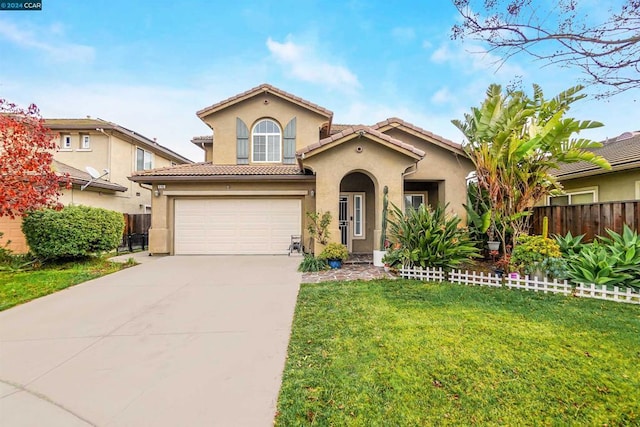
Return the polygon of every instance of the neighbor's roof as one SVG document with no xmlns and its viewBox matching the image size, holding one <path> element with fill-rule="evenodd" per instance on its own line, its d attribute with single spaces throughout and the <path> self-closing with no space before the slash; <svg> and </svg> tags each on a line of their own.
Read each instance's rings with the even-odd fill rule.
<svg viewBox="0 0 640 427">
<path fill-rule="evenodd" d="M 413 124 L 396 117 L 392 117 L 375 124 L 370 128 L 378 130 L 388 128 L 399 128 L 418 135 L 444 148 L 462 155 L 467 156 L 461 145 L 439 135 L 433 133 Z"/>
<path fill-rule="evenodd" d="M 297 151 L 296 153 L 299 157 L 303 157 L 328 145 L 354 134 L 363 135 L 368 134 L 380 139 L 399 149 L 400 151 L 404 151 L 413 157 L 421 158 L 425 156 L 425 152 L 411 145 L 391 137 L 367 126 L 357 125 L 358 126 L 349 127 L 338 133 L 332 135 Z"/>
<path fill-rule="evenodd" d="M 136 132 L 114 123 L 102 119 L 85 118 L 83 119 L 45 119 L 45 123 L 47 127 L 55 131 L 88 130 L 95 131 L 100 129 L 113 131 L 125 136 L 129 137 L 135 140 L 136 144 L 142 147 L 161 154 L 168 159 L 177 163 L 191 163 L 192 161 L 168 148 L 161 145 L 155 141 L 144 136 Z"/>
<path fill-rule="evenodd" d="M 83 185 L 91 181 L 92 179 L 88 173 L 61 162 L 53 159 L 52 164 L 52 169 L 60 176 L 68 175 L 72 183 L 79 185 Z M 127 191 L 127 187 L 101 179 L 94 179 L 87 187 L 92 188 L 103 189 L 112 191 L 123 192 Z"/>
<path fill-rule="evenodd" d="M 192 138 L 191 142 L 197 146 L 201 146 L 201 144 L 213 144 L 213 139 L 214 141 L 213 135 L 206 135 L 204 136 L 196 136 Z"/>
<path fill-rule="evenodd" d="M 284 99 L 304 107 L 328 118 L 331 119 L 333 115 L 331 111 L 311 102 L 287 92 L 265 83 L 222 101 L 200 110 L 196 113 L 201 119 L 215 112 L 255 96 L 256 95 L 262 93 L 270 93 Z"/>
<path fill-rule="evenodd" d="M 152 177 L 155 180 L 169 178 L 187 177 L 198 178 L 214 178 L 253 177 L 282 177 L 286 178 L 301 177 L 305 176 L 304 172 L 296 165 L 281 165 L 277 164 L 269 165 L 217 165 L 210 162 L 196 163 L 136 172 L 130 179 L 133 181 L 145 181 Z"/>
<path fill-rule="evenodd" d="M 626 132 L 622 134 L 614 139 L 605 140 L 602 147 L 591 150 L 592 152 L 605 158 L 611 165 L 611 171 L 615 171 L 624 170 L 636 167 L 640 167 L 640 130 L 633 132 Z M 606 173 L 610 171 L 587 162 L 578 162 L 574 163 L 562 164 L 559 168 L 550 172 L 553 175 L 562 180 L 563 179 L 575 178 Z"/>
</svg>

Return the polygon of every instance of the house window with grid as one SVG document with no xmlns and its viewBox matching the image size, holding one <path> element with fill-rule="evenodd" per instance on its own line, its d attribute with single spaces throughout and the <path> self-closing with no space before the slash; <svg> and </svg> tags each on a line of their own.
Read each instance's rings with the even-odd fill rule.
<svg viewBox="0 0 640 427">
<path fill-rule="evenodd" d="M 153 168 L 153 157 L 152 153 L 141 148 L 136 148 L 136 171 L 148 170 Z"/>
<path fill-rule="evenodd" d="M 252 134 L 252 162 L 270 162 L 274 163 L 281 162 L 281 154 L 282 134 L 279 126 L 275 121 L 268 119 L 262 119 L 254 126 Z"/>
</svg>

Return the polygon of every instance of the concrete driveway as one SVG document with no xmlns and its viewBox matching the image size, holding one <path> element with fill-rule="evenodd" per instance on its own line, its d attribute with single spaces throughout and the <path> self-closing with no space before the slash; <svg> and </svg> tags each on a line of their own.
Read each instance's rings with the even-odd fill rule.
<svg viewBox="0 0 640 427">
<path fill-rule="evenodd" d="M 300 259 L 283 256 L 189 257 L 161 257 L 107 277 L 94 280 L 0 313 L 0 425 L 23 426 L 268 426 L 272 425 L 300 279 L 296 269 Z"/>
</svg>

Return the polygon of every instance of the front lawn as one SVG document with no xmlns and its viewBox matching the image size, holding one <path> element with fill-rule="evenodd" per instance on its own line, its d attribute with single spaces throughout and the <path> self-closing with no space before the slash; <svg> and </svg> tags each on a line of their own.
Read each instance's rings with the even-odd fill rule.
<svg viewBox="0 0 640 427">
<path fill-rule="evenodd" d="M 379 281 L 306 284 L 301 286 L 278 405 L 276 424 L 281 426 L 300 425 L 416 426 L 422 425 L 640 425 L 640 306 L 502 289 L 490 289 L 447 284 L 431 284 L 405 280 Z"/>
<path fill-rule="evenodd" d="M 31 300 L 92 279 L 121 270 L 127 266 L 126 264 L 111 262 L 104 258 L 97 257 L 81 261 L 49 264 L 30 271 L 14 272 L 0 271 L 0 311 Z"/>
</svg>

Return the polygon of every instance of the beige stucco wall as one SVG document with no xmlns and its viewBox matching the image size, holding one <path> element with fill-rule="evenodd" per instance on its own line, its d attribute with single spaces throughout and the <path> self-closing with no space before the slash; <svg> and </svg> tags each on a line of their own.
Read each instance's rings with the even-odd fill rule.
<svg viewBox="0 0 640 427">
<path fill-rule="evenodd" d="M 59 131 L 60 135 L 71 135 L 73 147 L 69 150 L 60 149 L 53 155 L 56 160 L 83 171 L 88 165 L 102 173 L 104 169 L 108 169 L 110 173 L 104 179 L 128 188 L 126 192 L 96 191 L 89 189 L 82 191 L 78 188 L 63 190 L 63 195 L 59 201 L 65 205 L 71 204 L 101 207 L 126 213 L 145 213 L 145 206 L 151 206 L 151 191 L 127 179 L 135 172 L 136 147 L 136 141 L 116 132 L 107 131 L 103 132 L 94 131 L 75 131 L 71 132 Z M 171 161 L 148 147 L 145 150 L 153 152 L 153 167 L 157 168 L 171 166 Z M 91 141 L 91 148 L 87 150 L 79 148 L 81 135 L 90 135 Z"/>
<path fill-rule="evenodd" d="M 383 133 L 412 145 L 426 152 L 425 157 L 418 164 L 417 171 L 407 176 L 407 180 L 415 181 L 421 180 L 438 182 L 438 202 L 442 204 L 449 203 L 449 210 L 456 213 L 466 222 L 466 214 L 463 205 L 466 201 L 466 176 L 475 169 L 471 161 L 463 156 L 397 128 L 393 128 Z M 433 194 L 429 193 L 429 203 L 433 203 Z"/>
<path fill-rule="evenodd" d="M 264 93 L 223 109 L 212 114 L 203 120 L 214 128 L 214 142 L 211 154 L 207 152 L 206 161 L 213 161 L 217 164 L 236 164 L 236 118 L 241 118 L 247 126 L 250 133 L 257 121 L 263 118 L 270 118 L 278 122 L 282 132 L 292 118 L 296 117 L 296 150 L 318 141 L 320 127 L 329 120 L 326 117 L 269 93 Z M 249 159 L 251 163 L 251 154 Z"/>
<path fill-rule="evenodd" d="M 383 191 L 384 185 L 388 186 L 388 194 L 389 202 L 401 207 L 403 191 L 403 174 L 405 170 L 414 164 L 415 160 L 410 157 L 363 136 L 356 137 L 326 151 L 320 152 L 304 161 L 305 165 L 311 167 L 316 174 L 316 210 L 321 211 L 330 211 L 335 218 L 330 227 L 331 241 L 340 242 L 340 237 L 337 218 L 339 204 L 340 184 L 343 177 L 352 172 L 361 172 L 370 177 L 374 184 L 375 192 L 373 234 L 374 249 L 378 249 L 380 234 Z M 361 152 L 356 151 L 357 146 L 362 148 Z"/>
<path fill-rule="evenodd" d="M 0 230 L 3 234 L 0 238 L 0 247 L 5 247 L 13 252 L 17 254 L 28 253 L 28 247 L 25 237 L 21 229 L 22 220 L 20 216 L 15 219 L 12 219 L 8 217 L 0 217 Z M 10 244 L 6 244 L 10 241 Z"/>
<path fill-rule="evenodd" d="M 614 172 L 588 177 L 569 180 L 561 182 L 566 190 L 572 190 L 593 187 L 598 187 L 598 202 L 633 200 L 636 199 L 636 182 L 640 180 L 640 169 L 626 171 Z"/>
<path fill-rule="evenodd" d="M 152 223 L 149 232 L 149 249 L 152 254 L 173 254 L 174 226 L 174 203 L 177 198 L 246 197 L 249 196 L 198 195 L 198 192 L 221 191 L 229 192 L 240 191 L 250 191 L 254 192 L 269 191 L 304 191 L 306 196 L 271 196 L 265 195 L 252 197 L 283 197 L 300 199 L 302 208 L 301 216 L 302 220 L 301 227 L 303 234 L 303 243 L 305 247 L 309 247 L 310 239 L 306 230 L 307 226 L 306 212 L 314 212 L 316 208 L 316 199 L 310 195 L 311 190 L 315 190 L 315 184 L 311 177 L 309 181 L 263 182 L 258 181 L 230 182 L 222 181 L 197 183 L 179 182 L 172 182 L 158 183 L 165 186 L 160 197 L 152 197 Z M 187 192 L 192 193 L 176 196 L 166 195 L 165 193 L 173 191 Z M 155 190 L 158 184 L 154 184 Z"/>
</svg>

